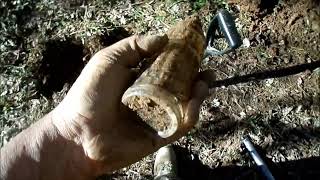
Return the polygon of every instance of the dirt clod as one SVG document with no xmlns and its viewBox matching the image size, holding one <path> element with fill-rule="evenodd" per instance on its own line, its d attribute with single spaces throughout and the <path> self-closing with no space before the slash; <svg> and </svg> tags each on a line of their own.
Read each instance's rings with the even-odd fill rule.
<svg viewBox="0 0 320 180">
<path fill-rule="evenodd" d="M 129 106 L 129 108 L 135 111 L 143 121 L 144 121 L 151 127 L 157 131 L 167 131 L 171 124 L 171 119 L 168 114 L 163 107 L 162 107 L 149 98 L 141 96 L 134 96 L 128 99 L 127 98 L 127 103 Z"/>
</svg>

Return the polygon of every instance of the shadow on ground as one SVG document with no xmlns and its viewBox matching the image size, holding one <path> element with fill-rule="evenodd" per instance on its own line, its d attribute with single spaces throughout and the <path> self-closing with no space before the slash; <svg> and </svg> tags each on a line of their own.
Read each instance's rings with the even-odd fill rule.
<svg viewBox="0 0 320 180">
<path fill-rule="evenodd" d="M 200 179 L 204 180 L 208 179 L 235 180 L 233 179 L 243 180 L 248 180 L 263 179 L 263 176 L 259 172 L 255 165 L 250 166 L 225 166 L 212 169 L 207 166 L 203 165 L 196 154 L 192 154 L 186 149 L 179 146 L 175 146 L 174 148 L 177 155 L 179 176 L 183 180 Z M 320 163 L 320 157 L 315 157 L 279 163 L 274 163 L 269 159 L 265 157 L 263 152 L 257 148 L 257 149 L 264 160 L 268 165 L 275 179 L 315 179 L 316 177 L 320 177 L 320 172 L 318 168 L 318 164 Z"/>
<path fill-rule="evenodd" d="M 293 128 L 293 124 L 286 124 L 279 120 L 282 118 L 280 114 L 279 115 L 275 114 L 271 117 L 266 120 L 262 120 L 266 117 L 263 116 L 264 112 L 258 112 L 250 116 L 243 120 L 238 121 L 224 113 L 219 110 L 219 108 L 212 107 L 208 112 L 214 114 L 214 121 L 204 121 L 200 123 L 200 126 L 195 133 L 194 138 L 198 139 L 202 142 L 207 144 L 211 141 L 220 137 L 234 133 L 242 130 L 256 132 L 254 131 L 259 130 L 259 134 L 267 136 L 267 135 L 271 134 L 274 139 L 272 144 L 272 148 L 278 148 L 284 141 L 287 145 L 291 143 L 294 144 L 300 141 L 304 140 L 309 141 L 314 140 L 320 143 L 320 129 L 313 125 L 312 123 L 318 123 L 316 122 L 310 121 L 311 123 L 309 126 L 305 125 L 300 125 Z M 311 109 L 313 105 L 314 112 L 318 114 L 320 113 L 320 105 L 318 102 L 314 102 L 314 99 L 320 99 L 319 94 L 315 97 L 307 96 L 301 99 L 296 99 L 292 102 L 288 102 L 289 98 L 284 97 L 283 99 L 279 99 L 275 102 L 269 102 L 276 104 L 283 104 L 289 106 L 293 106 L 301 104 L 307 109 Z"/>
<path fill-rule="evenodd" d="M 125 28 L 121 27 L 115 27 L 110 31 L 105 32 L 100 38 L 101 44 L 106 47 L 107 46 L 111 45 L 123 39 L 132 35 L 132 32 L 126 30 Z"/>
<path fill-rule="evenodd" d="M 272 78 L 277 78 L 296 74 L 308 70 L 312 71 L 313 70 L 320 67 L 320 61 L 314 61 L 314 62 L 297 65 L 280 69 L 263 71 L 241 76 L 237 76 L 230 78 L 222 80 L 213 81 L 208 87 L 213 88 L 223 86 L 227 86 L 236 84 L 241 83 L 245 83 L 251 81 L 255 81 L 267 79 Z"/>
<path fill-rule="evenodd" d="M 292 161 L 286 160 L 285 162 L 277 163 L 273 163 L 271 159 L 265 157 L 266 152 L 272 150 L 277 150 L 282 151 L 281 148 L 288 149 L 294 148 L 295 149 L 302 143 L 311 143 L 315 144 L 320 143 L 320 129 L 312 125 L 302 125 L 295 127 L 291 124 L 284 124 L 276 114 L 266 121 L 262 119 L 266 118 L 261 115 L 257 114 L 242 121 L 237 121 L 222 112 L 220 112 L 218 108 L 214 108 L 209 111 L 215 114 L 218 119 L 214 121 L 202 122 L 194 136 L 195 140 L 207 144 L 213 143 L 219 138 L 231 135 L 239 131 L 249 132 L 251 131 L 262 136 L 266 136 L 271 135 L 273 140 L 271 144 L 267 145 L 263 148 L 257 147 L 259 153 L 268 165 L 276 179 L 315 179 L 320 177 L 320 172 L 318 166 L 320 162 L 320 157 L 314 157 Z M 187 149 L 177 146 L 175 147 L 180 164 L 179 168 L 182 179 L 263 179 L 256 167 L 253 163 L 245 163 L 250 165 L 248 166 L 237 166 L 235 165 L 218 167 L 214 169 L 202 164 L 197 154 L 194 154 Z M 303 104 L 308 105 L 312 104 L 312 97 L 305 97 L 305 98 L 291 102 L 287 102 L 282 99 L 278 100 L 288 105 Z M 251 161 L 247 154 L 241 151 L 242 158 L 247 162 Z M 319 113 L 320 108 L 319 107 L 315 113 Z M 260 132 L 255 132 L 257 130 Z"/>
</svg>

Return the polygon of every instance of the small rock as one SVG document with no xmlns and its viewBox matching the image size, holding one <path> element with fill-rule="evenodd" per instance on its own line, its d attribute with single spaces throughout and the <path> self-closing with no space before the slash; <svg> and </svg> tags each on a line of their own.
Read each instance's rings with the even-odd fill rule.
<svg viewBox="0 0 320 180">
<path fill-rule="evenodd" d="M 248 38 L 244 38 L 243 41 L 243 46 L 247 48 L 250 47 L 250 42 Z"/>
<path fill-rule="evenodd" d="M 312 62 L 311 58 L 308 57 L 306 60 L 307 60 L 307 63 L 311 63 Z"/>
<path fill-rule="evenodd" d="M 178 5 L 176 4 L 172 6 L 172 10 L 174 13 L 178 13 L 180 9 Z"/>
<path fill-rule="evenodd" d="M 271 79 L 267 79 L 265 83 L 267 83 L 265 85 L 269 87 L 271 86 L 274 80 L 273 78 L 269 78 Z"/>
<path fill-rule="evenodd" d="M 283 39 L 279 41 L 279 44 L 280 46 L 285 45 L 285 41 Z"/>
<path fill-rule="evenodd" d="M 243 118 L 246 116 L 246 113 L 242 111 L 241 113 L 240 111 L 240 117 Z"/>
<path fill-rule="evenodd" d="M 282 112 L 283 116 L 287 116 L 293 109 L 293 107 L 284 107 L 286 108 L 282 109 Z"/>
<path fill-rule="evenodd" d="M 286 64 L 290 63 L 290 59 L 287 57 L 286 57 L 283 59 L 285 64 Z"/>
<path fill-rule="evenodd" d="M 313 74 L 314 73 L 318 75 L 320 75 L 320 68 L 317 68 L 313 70 Z"/>
<path fill-rule="evenodd" d="M 242 8 L 238 5 L 236 5 L 237 10 L 240 11 L 241 9 Z"/>
<path fill-rule="evenodd" d="M 303 82 L 302 78 L 300 76 L 297 80 L 297 85 L 300 86 Z"/>
<path fill-rule="evenodd" d="M 3 90 L 5 91 L 1 93 L 0 96 L 4 96 L 9 92 L 7 90 Z"/>
<path fill-rule="evenodd" d="M 302 105 L 299 105 L 296 109 L 296 113 L 297 113 L 301 112 L 302 108 Z"/>
<path fill-rule="evenodd" d="M 121 24 L 124 25 L 126 24 L 126 20 L 124 16 L 121 16 L 120 21 Z"/>
<path fill-rule="evenodd" d="M 219 107 L 220 105 L 220 103 L 218 99 L 214 99 L 213 102 L 213 106 L 215 107 Z"/>
</svg>

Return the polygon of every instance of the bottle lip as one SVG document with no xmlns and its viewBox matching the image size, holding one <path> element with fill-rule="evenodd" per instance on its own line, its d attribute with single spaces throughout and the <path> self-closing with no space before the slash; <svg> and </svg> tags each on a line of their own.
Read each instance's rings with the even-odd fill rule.
<svg viewBox="0 0 320 180">
<path fill-rule="evenodd" d="M 159 105 L 159 106 L 165 110 L 165 111 L 169 116 L 171 120 L 169 127 L 169 128 L 163 131 L 158 131 L 158 135 L 162 137 L 162 138 L 166 138 L 172 136 L 177 130 L 179 126 L 182 121 L 183 115 L 183 110 L 181 102 L 173 94 L 162 88 L 158 86 L 150 84 L 136 84 L 127 89 L 126 92 L 123 94 L 122 99 L 122 103 L 126 104 L 127 100 L 131 97 L 136 96 L 145 97 L 149 98 Z"/>
</svg>

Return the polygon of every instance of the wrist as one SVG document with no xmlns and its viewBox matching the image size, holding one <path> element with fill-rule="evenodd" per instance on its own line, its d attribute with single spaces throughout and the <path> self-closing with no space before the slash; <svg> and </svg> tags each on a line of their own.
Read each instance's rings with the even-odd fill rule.
<svg viewBox="0 0 320 180">
<path fill-rule="evenodd" d="M 68 134 L 68 136 L 62 133 L 61 129 L 58 128 L 55 123 L 54 116 L 53 118 L 54 113 L 52 112 L 48 114 L 50 122 L 47 127 L 48 131 L 46 131 L 52 134 L 47 136 L 53 136 L 52 142 L 48 144 L 48 147 L 44 147 L 44 149 L 55 149 L 55 151 L 49 154 L 55 154 L 55 158 L 59 158 L 61 161 L 60 169 L 57 169 L 57 174 L 62 172 L 63 176 L 54 179 L 93 179 L 95 174 L 94 173 L 93 167 L 94 162 L 91 161 L 86 155 L 82 146 L 81 142 L 80 137 L 75 134 Z M 65 119 L 60 119 L 59 122 L 63 122 L 68 121 Z M 50 162 L 55 162 L 54 158 L 53 161 L 47 161 Z M 48 172 L 53 175 L 52 171 Z M 46 156 L 48 155 L 43 155 Z"/>
<path fill-rule="evenodd" d="M 51 112 L 43 118 L 39 120 L 34 124 L 19 134 L 1 149 L 1 179 L 69 179 L 73 178 L 80 179 L 87 179 L 94 176 L 91 170 L 89 162 L 86 157 L 82 147 L 74 142 L 67 139 L 60 135 L 59 132 L 52 122 Z"/>
</svg>

